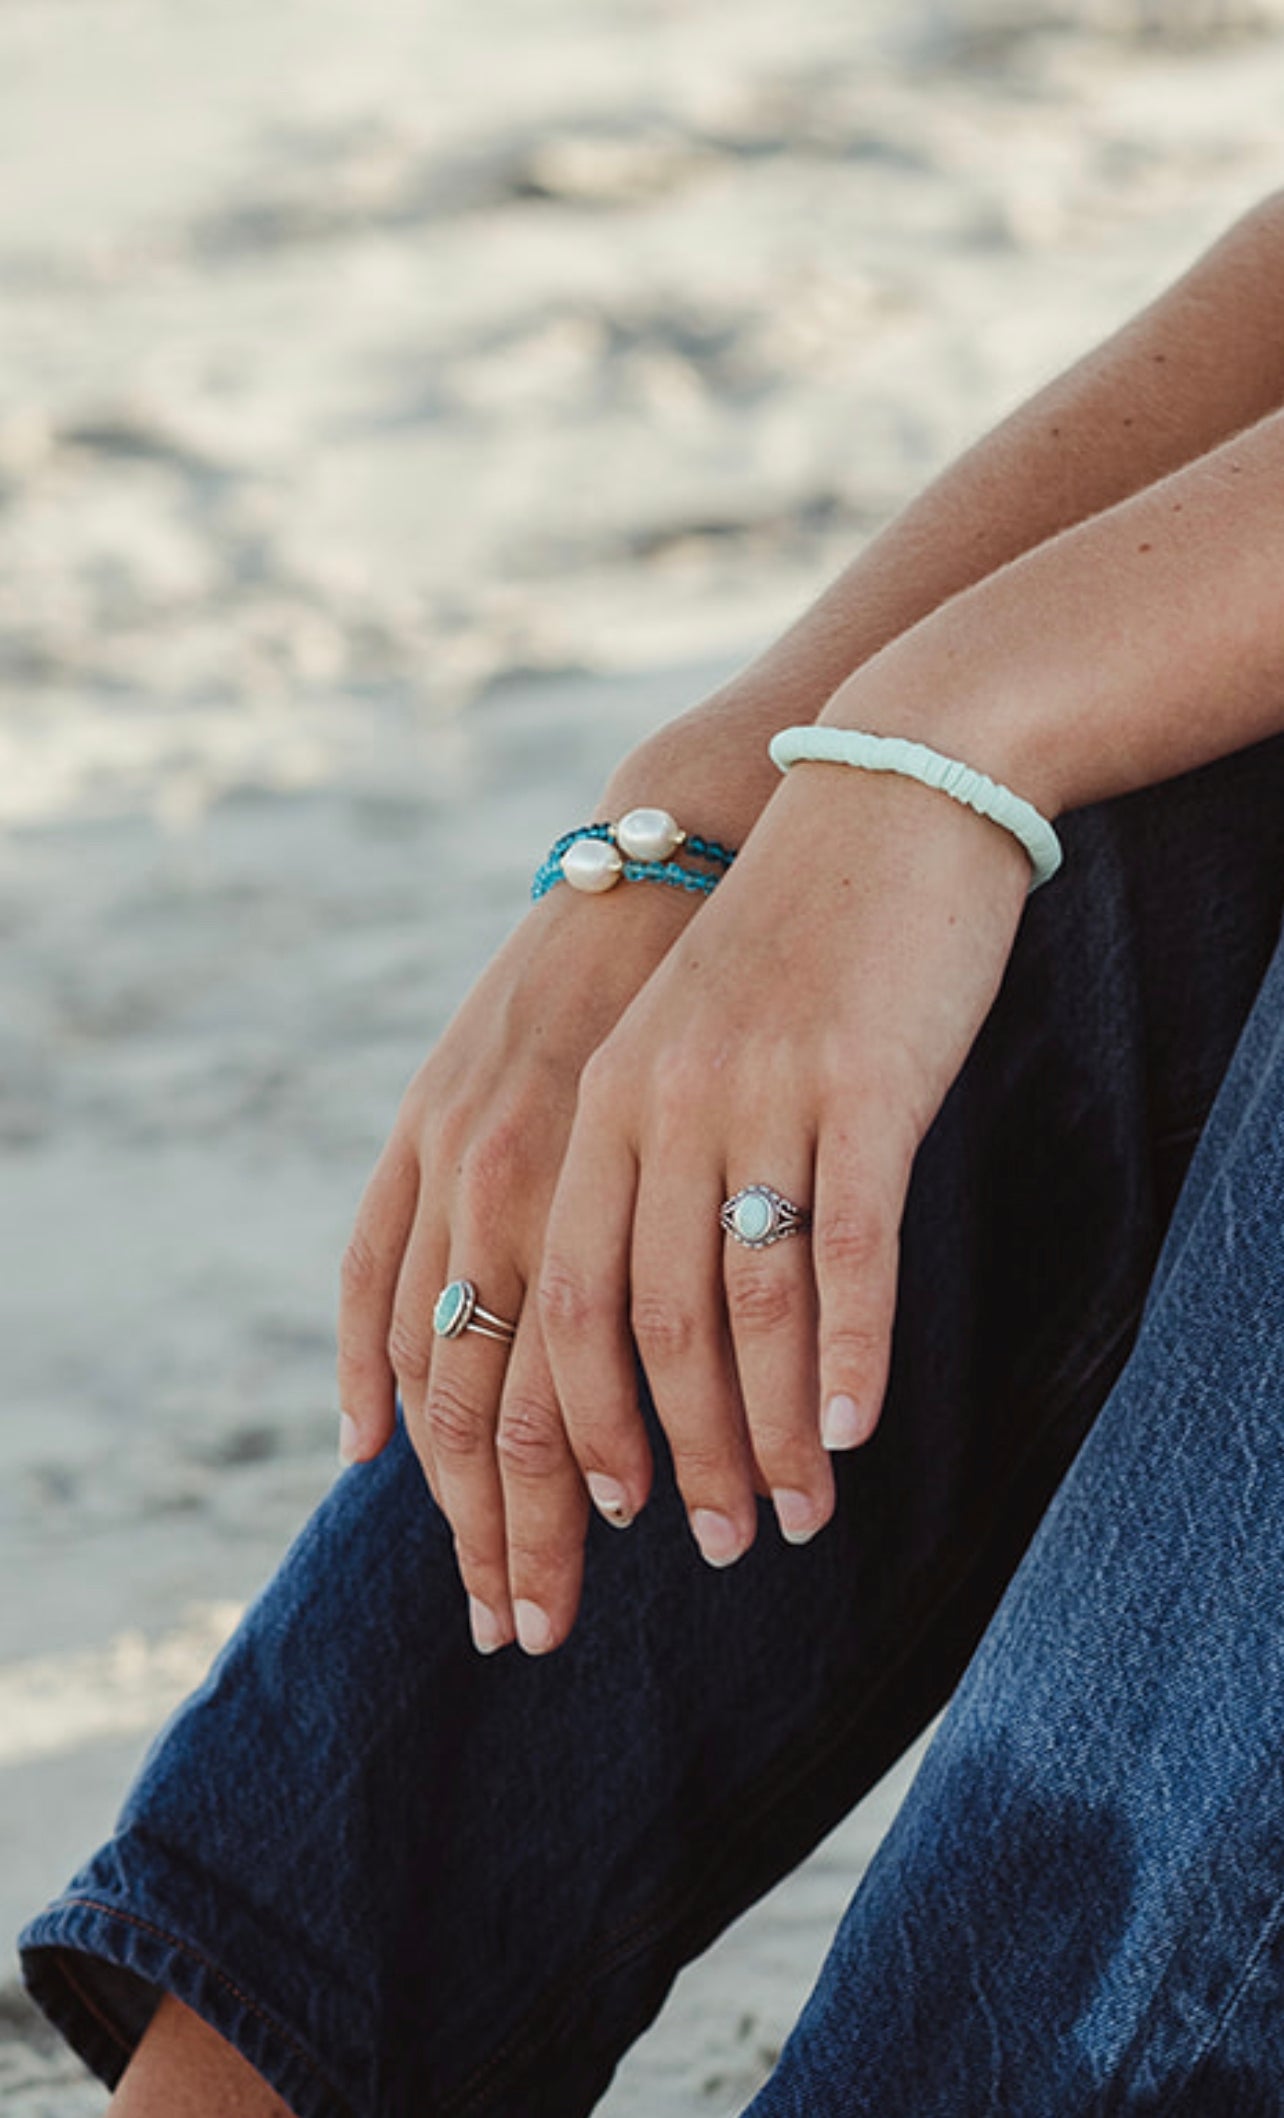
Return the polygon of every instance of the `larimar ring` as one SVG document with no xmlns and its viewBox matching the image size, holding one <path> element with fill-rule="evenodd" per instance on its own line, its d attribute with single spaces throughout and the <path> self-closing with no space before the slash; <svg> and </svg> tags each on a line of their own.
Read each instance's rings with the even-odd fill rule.
<svg viewBox="0 0 1284 2118">
<path fill-rule="evenodd" d="M 807 1211 L 795 1205 L 769 1185 L 753 1184 L 739 1191 L 723 1203 L 719 1217 L 723 1230 L 744 1247 L 761 1249 L 805 1230 L 811 1220 Z"/>
<path fill-rule="evenodd" d="M 475 1286 L 469 1280 L 459 1279 L 446 1284 L 438 1297 L 433 1312 L 433 1329 L 436 1337 L 452 1339 L 471 1331 L 509 1345 L 514 1338 L 516 1326 L 481 1306 Z"/>
</svg>

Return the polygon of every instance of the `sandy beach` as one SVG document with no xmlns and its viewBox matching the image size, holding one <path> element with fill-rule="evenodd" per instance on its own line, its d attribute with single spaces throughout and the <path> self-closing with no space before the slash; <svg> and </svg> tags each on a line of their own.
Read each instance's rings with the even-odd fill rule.
<svg viewBox="0 0 1284 2118">
<path fill-rule="evenodd" d="M 1284 18 L 1271 8 L 877 0 L 863 8 L 720 0 L 436 0 L 237 0 L 204 14 L 161 0 L 6 0 L 0 15 L 0 1509 L 0 1925 L 7 1940 L 108 1830 L 131 1768 L 335 1473 L 334 1275 L 354 1204 L 407 1080 L 486 956 L 520 913 L 531 869 L 633 739 L 710 688 L 785 622 L 947 456 L 1167 281 L 1240 210 L 1284 179 Z M 763 2077 L 909 1768 L 691 1973 L 602 2106 L 610 2118 L 730 2118 Z M 0 2106 L 8 2118 L 90 2118 L 106 2098 L 33 2022 L 10 1951 L 0 1982 Z"/>
</svg>

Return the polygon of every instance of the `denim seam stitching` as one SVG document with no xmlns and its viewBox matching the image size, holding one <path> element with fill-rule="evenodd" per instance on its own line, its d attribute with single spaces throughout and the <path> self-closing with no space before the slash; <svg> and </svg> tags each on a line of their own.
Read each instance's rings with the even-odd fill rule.
<svg viewBox="0 0 1284 2118">
<path fill-rule="evenodd" d="M 1166 2112 L 1178 2118 L 1192 2091 L 1197 2088 L 1199 2074 L 1218 2046 L 1258 1969 L 1262 1958 L 1279 1931 L 1284 1911 L 1284 1891 L 1280 1891 L 1266 1915 L 1233 1987 L 1194 2055 L 1174 2101 L 1165 2106 Z M 1146 2033 L 1143 2025 L 1130 2048 L 1130 2056 L 1137 2053 L 1137 2046 Z"/>
<path fill-rule="evenodd" d="M 182 1938 L 132 1913 L 89 1897 L 79 1896 L 64 1900 L 64 1909 L 84 1908 L 147 1933 L 202 1967 L 265 2027 L 284 2043 L 346 2111 L 353 2109 L 347 2099 L 301 2043 L 272 2015 L 242 1990 L 222 1969 L 200 1950 Z M 113 2027 L 113 2034 L 129 2050 L 128 2042 Z M 57 1944 L 64 1949 L 71 1944 Z"/>
<path fill-rule="evenodd" d="M 582 2007 L 585 1987 L 599 1983 L 655 1938 L 689 1920 L 718 1864 L 705 1868 L 699 1882 L 649 1908 L 591 1952 L 591 1964 L 579 1958 L 560 1982 L 565 1998 L 552 2010 L 546 1997 L 455 2093 L 447 2095 L 440 2106 L 442 2118 L 468 2118 L 496 2083 L 502 2088 L 506 2074 L 540 2051 Z M 809 1747 L 806 1758 L 785 1771 L 774 1765 L 763 1774 L 753 1800 L 739 1799 L 736 1809 L 738 1835 L 743 1837 L 797 1787 L 805 1784 L 842 1744 L 852 1725 L 868 1712 L 870 1701 L 895 1680 L 941 1612 L 952 1601 L 969 1567 L 956 1561 L 947 1574 L 941 1569 L 936 1587 L 921 1590 L 911 1639 L 894 1661 L 885 1664 L 858 1703 L 829 1724 L 828 1733 Z M 1006 1495 L 1034 1454 L 1039 1440 L 1070 1400 L 1100 1371 L 1141 1314 L 1141 1298 L 1126 1312 L 1071 1387 L 1055 1395 L 1046 1416 L 1037 1424 L 1002 1491 Z M 1000 1512 L 996 1498 L 990 1521 Z M 539 2027 L 530 2019 L 538 2013 Z"/>
</svg>

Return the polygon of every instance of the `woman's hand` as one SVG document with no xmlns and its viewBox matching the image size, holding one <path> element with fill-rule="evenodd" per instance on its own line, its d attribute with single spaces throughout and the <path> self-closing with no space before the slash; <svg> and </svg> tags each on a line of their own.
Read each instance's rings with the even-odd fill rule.
<svg viewBox="0 0 1284 2118">
<path fill-rule="evenodd" d="M 1026 853 L 1005 831 L 916 781 L 803 764 L 775 796 L 728 879 L 590 1060 L 547 1226 L 537 1297 L 553 1378 L 574 1455 L 610 1520 L 628 1521 L 646 1502 L 651 1466 L 636 1395 L 633 1348 L 640 1350 L 697 1544 L 715 1566 L 735 1561 L 755 1537 L 755 1487 L 771 1493 L 783 1535 L 801 1543 L 825 1525 L 835 1501 L 829 1450 L 858 1444 L 873 1432 L 885 1390 L 897 1277 L 898 1230 L 913 1156 L 997 993 L 1031 877 Z M 812 1214 L 810 1231 L 755 1251 L 722 1235 L 718 1211 L 725 1197 L 763 1182 Z M 546 1546 L 541 1560 L 512 1551 L 512 1595 L 547 1613 L 550 1639 L 567 1631 L 578 1555 Z"/>
<path fill-rule="evenodd" d="M 556 1572 L 558 1595 L 543 1591 L 558 1632 L 568 1629 L 576 1604 L 587 1501 L 558 1410 L 534 1307 L 525 1298 L 541 1254 L 545 1218 L 572 1120 L 580 1071 L 702 901 L 671 888 L 638 884 L 589 900 L 561 885 L 531 911 L 489 967 L 411 1085 L 364 1196 L 344 1262 L 339 1327 L 339 1382 L 347 1457 L 364 1460 L 378 1453 L 392 1433 L 398 1387 L 409 1434 L 433 1491 L 452 1525 L 478 1646 L 487 1651 L 512 1639 L 516 1627 L 508 1585 L 509 1567 L 545 1582 Z M 482 1305 L 518 1326 L 511 1350 L 473 1330 L 451 1340 L 433 1337 L 433 1311 L 440 1290 L 455 1277 L 474 1281 Z M 532 1649 L 545 1645 L 540 1611 L 515 1614 Z"/>
</svg>

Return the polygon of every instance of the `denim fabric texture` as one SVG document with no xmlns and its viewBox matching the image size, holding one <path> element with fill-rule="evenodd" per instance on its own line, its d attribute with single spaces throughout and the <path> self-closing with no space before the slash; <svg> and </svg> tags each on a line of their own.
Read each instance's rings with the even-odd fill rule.
<svg viewBox="0 0 1284 2118">
<path fill-rule="evenodd" d="M 301 2118 L 567 2118 L 590 2111 L 685 1962 L 803 1857 L 955 1694 L 909 1799 L 848 1911 L 819 1984 L 753 2118 L 958 2118 L 1278 2111 L 1284 2107 L 1284 955 L 1284 737 L 1059 822 L 1066 867 L 1028 902 L 1002 991 L 917 1157 L 907 1203 L 891 1381 L 877 1437 L 838 1465 L 837 1520 L 808 1548 L 785 1547 L 765 1514 L 751 1553 L 726 1574 L 705 1568 L 689 1538 L 663 1454 L 655 1499 L 627 1534 L 592 1525 L 582 1617 L 568 1645 L 546 1661 L 473 1653 L 450 1544 L 405 1439 L 340 1479 L 199 1689 L 155 1741 L 111 1839 L 21 1937 L 29 1990 L 94 2070 L 114 2082 L 163 1991 L 176 1992 L 240 2048 Z"/>
</svg>

